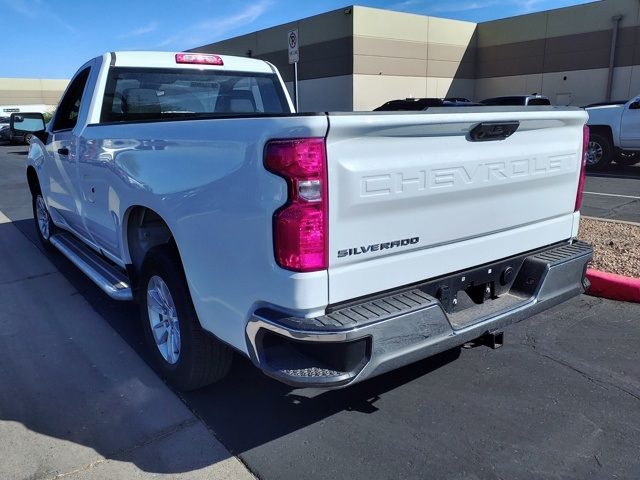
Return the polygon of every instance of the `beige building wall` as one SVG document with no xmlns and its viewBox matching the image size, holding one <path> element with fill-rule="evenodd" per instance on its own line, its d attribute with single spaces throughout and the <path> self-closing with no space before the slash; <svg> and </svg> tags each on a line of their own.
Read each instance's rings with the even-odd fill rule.
<svg viewBox="0 0 640 480">
<path fill-rule="evenodd" d="M 299 111 L 336 110 L 370 110 L 389 100 L 402 97 L 435 96 L 474 96 L 475 55 L 475 24 L 471 23 L 395 12 L 365 7 L 353 6 L 193 49 L 193 51 L 248 56 L 269 61 L 277 67 L 290 88 L 294 69 L 288 64 L 287 47 L 287 31 L 298 27 L 300 41 L 299 86 Z"/>
<path fill-rule="evenodd" d="M 582 5 L 508 18 L 479 24 L 357 6 L 349 7 L 198 48 L 193 50 L 252 56 L 270 61 L 278 67 L 287 83 L 292 81 L 292 67 L 287 63 L 286 34 L 290 28 L 299 28 L 301 61 L 299 66 L 300 110 L 370 110 L 389 100 L 407 97 L 467 97 L 478 101 L 488 97 L 538 92 L 549 96 L 553 103 L 577 105 L 605 101 L 612 31 L 612 17 L 621 15 L 612 82 L 612 100 L 626 99 L 640 93 L 640 0 L 603 0 Z"/>
<path fill-rule="evenodd" d="M 323 78 L 303 80 L 298 82 L 299 96 L 299 112 L 305 112 L 334 111 L 351 111 L 354 84 L 352 75 Z M 284 82 L 293 100 L 293 82 Z"/>
<path fill-rule="evenodd" d="M 0 105 L 25 105 L 34 104 L 57 105 L 58 102 L 68 84 L 68 80 L 44 79 L 8 78 L 0 78 Z"/>
<path fill-rule="evenodd" d="M 353 11 L 351 7 L 333 11 L 226 40 L 192 49 L 192 51 L 244 56 L 262 59 L 270 62 L 277 67 L 286 83 L 290 85 L 293 79 L 293 66 L 288 64 L 287 33 L 297 27 L 299 35 L 300 62 L 298 66 L 298 73 L 300 96 L 299 111 L 326 110 L 352 110 L 352 100 L 353 83 L 346 78 L 353 76 Z"/>
<path fill-rule="evenodd" d="M 612 17 L 622 15 L 618 33 L 612 83 L 611 100 L 623 100 L 640 92 L 636 67 L 640 62 L 640 2 L 636 0 L 605 0 L 586 4 L 482 23 L 477 26 L 477 70 L 476 93 L 477 99 L 511 94 L 537 92 L 549 96 L 552 102 L 560 104 L 583 105 L 607 100 L 607 82 L 613 24 Z"/>
<path fill-rule="evenodd" d="M 451 96 L 474 97 L 475 60 L 475 32 L 476 24 L 472 23 L 355 6 L 353 10 L 353 110 L 370 110 L 392 99 L 411 97 L 440 97 Z"/>
</svg>

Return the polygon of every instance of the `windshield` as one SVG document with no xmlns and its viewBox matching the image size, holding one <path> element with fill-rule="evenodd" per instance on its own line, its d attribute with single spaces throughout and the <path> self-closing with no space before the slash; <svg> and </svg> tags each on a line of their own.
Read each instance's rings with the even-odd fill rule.
<svg viewBox="0 0 640 480">
<path fill-rule="evenodd" d="M 288 113 L 289 107 L 276 75 L 245 72 L 208 71 L 188 69 L 134 68 L 121 68 L 111 68 L 107 82 L 101 118 L 102 122 L 162 119 L 169 118 L 195 118 L 214 115 L 234 115 L 241 114 L 254 115 Z"/>
</svg>

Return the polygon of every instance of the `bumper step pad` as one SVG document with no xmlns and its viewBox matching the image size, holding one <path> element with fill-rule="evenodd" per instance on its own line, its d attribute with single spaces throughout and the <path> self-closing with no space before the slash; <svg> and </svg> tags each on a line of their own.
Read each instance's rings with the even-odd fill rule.
<svg viewBox="0 0 640 480">
<path fill-rule="evenodd" d="M 349 307 L 338 309 L 333 312 L 319 317 L 312 318 L 278 317 L 278 323 L 288 327 L 300 330 L 317 331 L 335 331 L 348 330 L 397 316 L 401 314 L 424 308 L 437 301 L 417 288 L 401 293 L 385 296 Z"/>
<path fill-rule="evenodd" d="M 575 242 L 557 247 L 553 249 L 541 252 L 529 257 L 529 259 L 542 261 L 551 267 L 577 258 L 586 255 L 591 255 L 593 251 L 591 245 L 582 241 L 575 241 Z"/>
</svg>

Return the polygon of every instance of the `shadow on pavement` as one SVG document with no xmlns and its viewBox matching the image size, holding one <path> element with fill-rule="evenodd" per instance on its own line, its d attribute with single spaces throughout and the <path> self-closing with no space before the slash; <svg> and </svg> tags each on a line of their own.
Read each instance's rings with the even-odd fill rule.
<svg viewBox="0 0 640 480">
<path fill-rule="evenodd" d="M 194 392 L 184 393 L 176 392 L 197 416 L 204 421 L 231 452 L 238 455 L 319 422 L 337 413 L 345 411 L 369 414 L 377 411 L 376 403 L 382 394 L 427 374 L 458 358 L 461 349 L 454 349 L 418 363 L 343 390 L 326 391 L 316 390 L 295 390 L 264 375 L 239 353 L 235 356 L 232 370 L 227 378 L 221 382 Z M 128 302 L 117 302 L 108 298 L 62 255 L 55 252 L 46 254 L 47 258 L 72 286 L 147 363 L 149 358 L 143 343 L 143 334 L 138 319 L 138 310 L 135 304 Z M 86 422 L 86 417 L 70 417 L 61 410 L 69 432 L 68 437 L 59 428 L 61 420 L 47 410 L 49 415 L 29 415 L 3 419 L 21 421 L 31 430 L 89 446 L 105 456 L 113 455 L 104 446 L 93 443 L 90 435 L 80 438 L 74 434 L 81 426 L 72 424 L 76 420 Z M 17 220 L 12 224 L 41 250 L 33 220 Z M 138 467 L 150 472 L 176 473 L 164 470 L 148 458 L 149 462 L 136 463 Z M 84 385 L 77 385 L 74 395 L 82 398 Z M 117 412 L 96 412 L 106 420 Z M 103 394 L 107 398 L 112 394 L 106 381 Z M 185 465 L 186 471 L 198 469 L 204 465 Z M 63 348 L 77 348 L 72 341 Z M 151 387 L 143 386 L 144 391 Z"/>
<path fill-rule="evenodd" d="M 587 170 L 585 175 L 595 177 L 612 177 L 625 179 L 630 178 L 640 179 L 640 163 L 632 166 L 628 166 L 612 163 L 606 167 L 598 170 Z"/>
<path fill-rule="evenodd" d="M 267 377 L 260 372 L 247 360 L 238 356 L 234 360 L 234 366 L 228 377 L 220 383 L 183 395 L 188 404 L 214 431 L 232 453 L 238 455 L 292 433 L 344 411 L 371 414 L 378 411 L 376 404 L 381 395 L 436 370 L 457 359 L 461 349 L 456 348 L 414 364 L 344 389 L 327 391 L 315 390 L 294 390 Z"/>
<path fill-rule="evenodd" d="M 54 252 L 42 257 L 29 241 L 35 239 L 35 228 L 31 219 L 0 224 L 0 344 L 0 420 L 1 469 L 3 478 L 50 478 L 96 462 L 98 455 L 107 459 L 133 464 L 144 471 L 170 474 L 200 470 L 228 458 L 228 453 L 213 441 L 209 433 L 177 397 L 168 392 L 162 381 L 140 361 L 136 352 L 143 353 L 135 306 L 109 301 L 64 257 Z M 117 324 L 117 333 L 96 312 Z M 122 339 L 130 342 L 136 351 L 132 351 Z M 171 455 L 161 455 L 167 449 L 174 451 Z"/>
</svg>

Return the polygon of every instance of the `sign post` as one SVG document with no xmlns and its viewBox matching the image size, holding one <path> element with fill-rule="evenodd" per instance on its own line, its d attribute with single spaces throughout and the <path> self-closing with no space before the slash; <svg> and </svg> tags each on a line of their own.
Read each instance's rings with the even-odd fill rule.
<svg viewBox="0 0 640 480">
<path fill-rule="evenodd" d="M 298 112 L 298 67 L 297 69 L 299 58 L 299 42 L 298 31 L 299 30 L 295 29 L 288 32 L 287 38 L 288 46 L 288 52 L 289 64 L 293 64 L 294 70 L 294 79 L 293 86 L 294 100 L 294 104 L 296 112 Z"/>
</svg>

